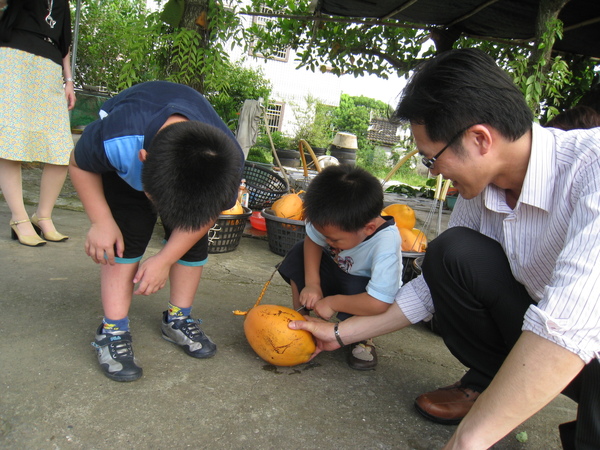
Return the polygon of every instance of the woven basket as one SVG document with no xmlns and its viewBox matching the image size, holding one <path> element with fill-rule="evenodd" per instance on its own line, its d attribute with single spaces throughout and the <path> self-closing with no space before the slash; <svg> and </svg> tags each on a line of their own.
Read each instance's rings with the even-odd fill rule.
<svg viewBox="0 0 600 450">
<path fill-rule="evenodd" d="M 234 251 L 239 245 L 242 235 L 252 211 L 248 208 L 244 208 L 245 213 L 236 215 L 220 215 L 214 226 L 208 231 L 208 253 L 222 253 Z"/>
<path fill-rule="evenodd" d="M 246 162 L 244 169 L 243 176 L 246 180 L 246 184 L 249 192 L 249 208 L 259 210 L 270 207 L 275 201 L 289 191 L 289 187 L 284 179 L 272 171 L 257 164 Z"/>
<path fill-rule="evenodd" d="M 299 241 L 303 240 L 306 235 L 304 221 L 294 220 L 281 218 L 276 216 L 271 209 L 262 209 L 262 214 L 265 219 L 267 229 L 267 233 L 269 248 L 273 253 L 283 256 Z"/>
</svg>

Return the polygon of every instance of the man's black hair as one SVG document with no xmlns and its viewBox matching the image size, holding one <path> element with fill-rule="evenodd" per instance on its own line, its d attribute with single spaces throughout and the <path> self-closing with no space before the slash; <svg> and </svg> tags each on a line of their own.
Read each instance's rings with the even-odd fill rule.
<svg viewBox="0 0 600 450">
<path fill-rule="evenodd" d="M 500 132 L 503 137 L 511 141 L 518 139 L 532 127 L 533 115 L 521 92 L 507 73 L 502 70 L 490 56 L 477 49 L 448 50 L 425 62 L 418 67 L 403 91 L 401 99 L 394 114 L 394 119 L 424 125 L 430 140 L 447 142 L 461 130 L 476 124 L 488 124 Z"/>
<path fill-rule="evenodd" d="M 590 107 L 583 105 L 579 105 L 562 112 L 546 123 L 544 127 L 551 127 L 564 130 L 581 129 L 588 129 L 600 126 L 600 114 Z"/>
<path fill-rule="evenodd" d="M 185 121 L 172 124 L 159 131 L 151 142 L 143 168 L 142 179 L 144 190 L 150 197 L 163 223 L 173 229 L 196 230 L 214 220 L 230 205 L 238 190 L 241 176 L 241 152 L 232 139 L 216 127 L 197 121 Z"/>
<path fill-rule="evenodd" d="M 305 215 L 310 222 L 318 226 L 335 226 L 346 232 L 354 232 L 362 228 L 370 221 L 379 216 L 383 208 L 383 191 L 379 180 L 362 168 L 345 165 L 327 167 L 311 181 L 304 198 Z"/>
</svg>

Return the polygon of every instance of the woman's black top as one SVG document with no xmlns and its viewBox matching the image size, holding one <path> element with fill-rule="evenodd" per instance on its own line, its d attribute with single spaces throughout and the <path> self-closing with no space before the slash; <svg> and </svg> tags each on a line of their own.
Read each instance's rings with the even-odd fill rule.
<svg viewBox="0 0 600 450">
<path fill-rule="evenodd" d="M 8 5 L 0 21 L 0 46 L 10 47 L 47 58 L 62 66 L 62 60 L 68 53 L 71 42 L 71 30 L 69 0 L 9 0 Z M 46 19 L 50 12 L 51 18 Z M 50 26 L 54 20 L 54 27 Z"/>
</svg>

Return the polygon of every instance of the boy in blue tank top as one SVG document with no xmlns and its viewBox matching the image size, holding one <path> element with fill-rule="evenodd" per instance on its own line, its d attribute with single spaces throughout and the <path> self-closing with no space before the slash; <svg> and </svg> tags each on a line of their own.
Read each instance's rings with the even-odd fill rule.
<svg viewBox="0 0 600 450">
<path fill-rule="evenodd" d="M 216 346 L 199 327 L 200 321 L 191 318 L 192 305 L 208 255 L 207 233 L 221 212 L 235 205 L 244 162 L 243 154 L 233 135 L 204 97 L 192 88 L 180 84 L 158 81 L 139 84 L 122 92 L 105 103 L 100 112 L 100 119 L 87 126 L 71 157 L 70 176 L 91 222 L 85 245 L 86 253 L 101 266 L 101 294 L 104 316 L 93 343 L 101 369 L 106 376 L 115 381 L 134 381 L 143 375 L 133 353 L 128 314 L 133 295 L 149 295 L 163 288 L 170 280 L 170 300 L 162 316 L 162 337 L 179 346 L 189 355 L 196 358 L 207 358 L 216 354 Z M 158 253 L 141 262 L 159 215 L 165 229 L 166 243 Z"/>
</svg>

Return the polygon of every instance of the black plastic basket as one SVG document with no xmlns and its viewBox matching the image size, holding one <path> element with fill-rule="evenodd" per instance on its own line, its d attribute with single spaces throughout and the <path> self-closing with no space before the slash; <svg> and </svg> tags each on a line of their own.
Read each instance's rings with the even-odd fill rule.
<svg viewBox="0 0 600 450">
<path fill-rule="evenodd" d="M 404 285 L 416 277 L 421 274 L 421 266 L 423 257 L 425 253 L 423 252 L 409 252 L 403 251 L 402 256 L 403 267 L 402 280 Z"/>
<path fill-rule="evenodd" d="M 283 256 L 299 241 L 303 240 L 306 235 L 304 221 L 280 218 L 274 214 L 272 210 L 265 208 L 261 213 L 265 219 L 266 224 L 269 249 L 274 253 Z"/>
<path fill-rule="evenodd" d="M 208 253 L 222 253 L 234 251 L 239 245 L 242 235 L 252 211 L 248 208 L 244 208 L 244 213 L 236 215 L 220 215 L 214 226 L 208 231 Z"/>
<path fill-rule="evenodd" d="M 249 193 L 249 208 L 259 210 L 270 207 L 278 198 L 287 193 L 289 189 L 288 185 L 284 179 L 272 171 L 257 164 L 250 162 L 246 162 L 243 173 Z"/>
</svg>

